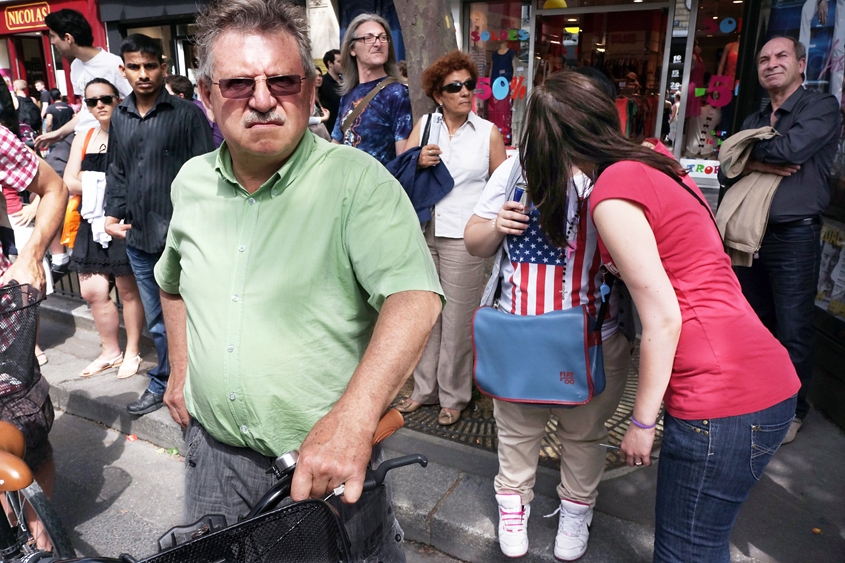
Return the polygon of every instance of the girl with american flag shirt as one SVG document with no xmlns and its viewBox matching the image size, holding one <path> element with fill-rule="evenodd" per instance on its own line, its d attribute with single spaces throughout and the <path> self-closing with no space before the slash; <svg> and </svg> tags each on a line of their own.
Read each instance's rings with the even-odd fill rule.
<svg viewBox="0 0 845 563">
<path fill-rule="evenodd" d="M 586 404 L 573 408 L 540 408 L 494 399 L 494 413 L 498 429 L 499 471 L 494 483 L 499 512 L 498 537 L 502 553 L 512 558 L 524 555 L 528 549 L 527 527 L 541 443 L 551 415 L 557 418 L 556 435 L 561 445 L 561 481 L 556 490 L 561 500 L 558 531 L 553 554 L 559 559 L 569 561 L 581 557 L 586 552 L 598 484 L 604 469 L 606 451 L 600 444 L 608 438 L 604 423 L 614 414 L 626 385 L 632 346 L 618 328 L 618 291 L 612 291 L 609 312 L 602 329 L 603 355 L 606 379 L 605 391 Z M 487 257 L 497 255 L 493 273 L 485 291 L 482 305 L 491 305 L 500 279 L 502 284 L 498 307 L 503 312 L 519 315 L 536 315 L 583 305 L 595 316 L 600 301 L 603 272 L 596 229 L 589 214 L 589 198 L 593 183 L 584 175 L 575 175 L 568 192 L 567 229 L 568 248 L 557 248 L 547 240 L 540 227 L 538 211 L 531 206 L 523 215 L 518 203 L 513 201 L 516 185 L 523 178 L 519 158 L 511 158 L 496 170 L 486 185 L 465 230 L 464 241 L 470 254 Z M 519 354 L 519 342 L 513 342 L 513 354 Z M 513 377 L 530 377 L 531 373 L 514 373 Z M 583 338 L 583 334 L 572 334 L 571 338 Z"/>
<path fill-rule="evenodd" d="M 542 233 L 539 223 L 539 212 L 531 205 L 527 227 L 521 235 L 508 233 L 502 245 L 506 258 L 501 261 L 502 288 L 498 306 L 499 310 L 516 315 L 536 315 L 587 304 L 590 315 L 595 316 L 601 299 L 600 289 L 603 273 L 596 228 L 589 214 L 588 198 L 593 186 L 588 177 L 584 174 L 575 177 L 568 194 L 567 225 L 570 229 L 570 249 L 560 249 L 553 246 Z M 495 220 L 506 202 L 512 199 L 516 186 L 508 182 L 511 177 L 521 178 L 521 168 L 517 157 L 508 160 L 493 173 L 473 211 L 476 216 L 487 221 Z M 617 332 L 618 293 L 611 291 L 608 317 L 602 328 L 603 340 Z"/>
</svg>

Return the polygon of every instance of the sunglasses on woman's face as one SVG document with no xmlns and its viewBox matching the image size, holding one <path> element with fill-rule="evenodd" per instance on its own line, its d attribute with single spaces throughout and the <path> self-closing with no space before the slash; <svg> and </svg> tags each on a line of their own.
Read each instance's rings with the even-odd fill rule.
<svg viewBox="0 0 845 563">
<path fill-rule="evenodd" d="M 446 84 L 442 87 L 442 91 L 453 94 L 459 93 L 465 85 L 470 92 L 473 92 L 476 88 L 477 81 L 473 79 L 470 79 L 463 82 L 459 82 L 457 81 Z"/>
<path fill-rule="evenodd" d="M 295 75 L 284 75 L 264 78 L 233 78 L 223 79 L 212 83 L 219 86 L 222 97 L 230 99 L 244 99 L 252 97 L 255 89 L 256 81 L 265 81 L 267 87 L 273 97 L 279 97 L 297 94 L 301 92 L 301 84 L 307 77 Z"/>
<path fill-rule="evenodd" d="M 109 95 L 99 96 L 101 97 L 90 98 L 86 98 L 85 101 L 86 105 L 90 108 L 96 107 L 99 101 L 102 101 L 104 105 L 111 105 L 115 100 L 117 96 Z"/>
</svg>

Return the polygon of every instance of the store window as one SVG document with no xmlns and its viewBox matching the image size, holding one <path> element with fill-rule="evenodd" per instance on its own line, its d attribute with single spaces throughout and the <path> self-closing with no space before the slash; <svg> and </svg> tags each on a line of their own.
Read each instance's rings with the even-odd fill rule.
<svg viewBox="0 0 845 563">
<path fill-rule="evenodd" d="M 606 6 L 621 5 L 626 5 L 630 3 L 618 0 L 537 0 L 536 5 L 538 9 L 578 8 L 588 7 L 591 8 L 598 8 Z M 633 3 L 665 3 L 665 0 L 633 0 Z"/>
<path fill-rule="evenodd" d="M 731 133 L 732 116 L 736 106 L 736 96 L 739 86 L 736 80 L 742 25 L 742 2 L 735 0 L 700 0 L 698 7 L 693 52 L 691 57 L 683 135 L 679 134 L 677 125 L 670 116 L 669 143 L 680 143 L 680 157 L 689 159 L 717 160 L 720 145 Z M 669 99 L 675 104 L 671 111 L 672 116 L 679 115 L 680 97 L 686 52 L 686 33 L 681 41 L 673 41 L 669 72 Z"/>
<path fill-rule="evenodd" d="M 172 37 L 171 26 L 166 25 L 162 26 L 126 28 L 126 35 L 137 33 L 143 34 L 160 41 L 162 45 L 164 60 L 171 72 L 176 72 L 176 67 L 174 63 L 172 44 Z"/>
<path fill-rule="evenodd" d="M 529 5 L 519 0 L 497 2 L 478 2 L 469 4 L 468 40 L 463 43 L 468 46 L 466 50 L 475 62 L 480 79 L 475 98 L 476 113 L 495 124 L 502 134 L 507 146 L 516 146 L 520 134 L 526 103 L 528 67 L 530 57 L 529 50 Z"/>
<path fill-rule="evenodd" d="M 664 8 L 639 11 L 624 12 L 624 17 L 615 12 L 542 16 L 538 18 L 534 65 L 534 84 L 538 85 L 551 73 L 585 66 L 600 69 L 611 78 L 617 89 L 616 102 L 623 128 L 629 138 L 640 139 L 654 135 L 657 122 L 662 116 L 659 99 L 668 11 Z"/>
</svg>

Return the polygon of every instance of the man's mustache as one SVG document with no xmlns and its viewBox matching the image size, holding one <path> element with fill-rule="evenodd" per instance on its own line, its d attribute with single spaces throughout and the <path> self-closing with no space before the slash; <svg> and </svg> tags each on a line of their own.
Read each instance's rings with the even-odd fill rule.
<svg viewBox="0 0 845 563">
<path fill-rule="evenodd" d="M 259 112 L 253 111 L 244 118 L 244 125 L 247 127 L 257 124 L 268 124 L 285 125 L 285 119 L 284 115 L 277 113 L 275 109 L 264 112 Z"/>
</svg>

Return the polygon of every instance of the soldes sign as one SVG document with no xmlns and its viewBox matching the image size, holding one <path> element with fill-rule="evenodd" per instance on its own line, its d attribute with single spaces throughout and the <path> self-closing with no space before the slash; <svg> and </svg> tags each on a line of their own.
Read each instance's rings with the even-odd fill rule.
<svg viewBox="0 0 845 563">
<path fill-rule="evenodd" d="M 476 31 L 471 31 L 471 37 L 473 41 L 486 41 L 490 40 L 497 41 L 526 41 L 529 39 L 529 35 L 528 31 L 520 29 L 511 29 L 509 30 L 495 30 L 491 31 L 485 30 L 480 32 Z"/>
</svg>

